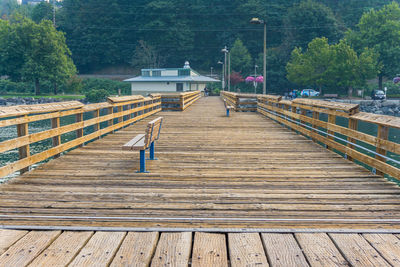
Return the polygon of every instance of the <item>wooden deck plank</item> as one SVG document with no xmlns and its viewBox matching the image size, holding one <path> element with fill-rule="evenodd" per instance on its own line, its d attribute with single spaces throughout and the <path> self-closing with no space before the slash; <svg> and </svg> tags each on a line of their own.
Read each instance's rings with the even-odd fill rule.
<svg viewBox="0 0 400 267">
<path fill-rule="evenodd" d="M 179 233 L 162 233 L 159 241 L 153 258 L 151 264 L 152 267 L 161 266 L 188 266 L 191 252 L 192 234 L 191 232 L 181 232 Z"/>
<path fill-rule="evenodd" d="M 28 231 L 18 230 L 0 229 L 0 255 L 1 255 L 11 246 L 21 238 L 28 233 Z"/>
<path fill-rule="evenodd" d="M 261 235 L 266 252 L 271 266 L 309 266 L 300 248 L 292 234 L 263 233 Z"/>
<path fill-rule="evenodd" d="M 197 227 L 219 229 L 226 233 L 230 228 L 241 229 L 311 229 L 400 229 L 400 191 L 399 186 L 382 178 L 299 135 L 256 113 L 239 112 L 227 119 L 221 99 L 210 97 L 199 100 L 184 112 L 163 112 L 65 154 L 5 183 L 0 185 L 0 225 L 28 225 L 52 228 L 68 226 L 78 229 L 85 227 L 118 227 L 136 229 L 182 227 L 192 232 Z M 156 146 L 157 161 L 146 161 L 149 174 L 138 174 L 139 154 L 121 150 L 121 146 L 146 129 L 148 122 L 160 116 L 164 117 L 162 132 Z M 103 219 L 107 217 L 137 217 L 141 219 Z M 91 220 L 84 220 L 84 216 L 92 216 Z M 193 222 L 192 217 L 200 218 Z M 154 218 L 161 216 L 164 220 Z"/>
<path fill-rule="evenodd" d="M 44 250 L 60 235 L 61 231 L 31 231 L 20 239 L 6 251 L 0 256 L 0 266 L 9 267 L 21 266 L 25 266 L 31 262 L 34 259 Z"/>
<path fill-rule="evenodd" d="M 233 267 L 238 266 L 269 266 L 265 252 L 262 243 L 259 233 L 228 233 L 229 252 L 231 265 Z"/>
<path fill-rule="evenodd" d="M 400 266 L 400 240 L 395 236 L 391 234 L 363 234 L 363 236 L 380 254 L 382 256 L 391 264 L 394 266 Z"/>
<path fill-rule="evenodd" d="M 337 249 L 334 244 L 326 233 L 295 233 L 295 236 L 302 250 L 311 266 L 322 266 L 320 267 L 329 266 L 350 266 Z"/>
<path fill-rule="evenodd" d="M 91 266 L 95 267 L 102 266 L 108 266 L 111 262 L 121 243 L 127 232 L 96 232 L 90 239 L 87 244 L 83 247 L 79 253 L 69 265 L 70 266 Z"/>
<path fill-rule="evenodd" d="M 227 251 L 226 243 L 226 239 L 225 234 L 196 232 L 195 234 L 193 247 L 192 258 L 192 267 L 203 267 L 210 266 L 221 267 L 228 266 Z"/>
<path fill-rule="evenodd" d="M 336 245 L 344 256 L 347 261 L 353 266 L 390 266 L 390 265 L 370 244 L 359 234 L 344 234 L 333 233 L 329 234 Z"/>
<path fill-rule="evenodd" d="M 120 248 L 114 258 L 110 266 L 112 267 L 123 266 L 149 266 L 152 257 L 156 247 L 158 240 L 159 236 L 159 232 L 129 232 L 123 242 Z"/>
<path fill-rule="evenodd" d="M 35 266 L 67 266 L 75 257 L 81 249 L 91 237 L 94 233 L 90 231 L 85 231 L 79 232 L 75 231 L 65 231 L 46 249 L 28 266 L 34 267 Z"/>
</svg>

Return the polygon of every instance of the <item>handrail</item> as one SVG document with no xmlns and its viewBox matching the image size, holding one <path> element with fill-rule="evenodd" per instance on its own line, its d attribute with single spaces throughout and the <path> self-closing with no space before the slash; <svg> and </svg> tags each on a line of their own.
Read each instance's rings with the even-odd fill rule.
<svg viewBox="0 0 400 267">
<path fill-rule="evenodd" d="M 219 94 L 227 101 L 229 105 L 233 106 L 235 111 L 243 111 L 247 112 L 250 111 L 254 112 L 257 111 L 257 96 L 259 95 L 253 94 L 242 94 L 224 91 L 223 91 Z"/>
<path fill-rule="evenodd" d="M 195 102 L 201 97 L 201 92 L 199 91 L 189 91 L 191 92 L 173 93 L 165 93 L 161 94 L 162 104 L 162 110 L 184 111 L 187 108 Z"/>
<path fill-rule="evenodd" d="M 386 163 L 389 158 L 385 155 L 389 152 L 396 154 L 400 154 L 400 144 L 388 140 L 389 129 L 392 128 L 400 129 L 400 118 L 391 116 L 381 115 L 359 112 L 359 106 L 355 104 L 349 104 L 307 99 L 297 99 L 293 101 L 279 99 L 275 96 L 259 96 L 257 112 L 277 121 L 295 130 L 317 142 L 324 144 L 329 149 L 340 152 L 345 154 L 347 158 L 352 161 L 356 160 L 375 169 L 377 174 L 382 175 L 386 174 L 400 180 L 400 169 L 395 166 Z M 374 124 L 378 126 L 378 131 L 377 136 L 375 136 L 358 131 L 358 123 L 365 122 Z M 336 124 L 337 117 L 343 117 L 348 119 L 348 126 L 344 127 Z M 358 141 L 375 147 L 376 152 L 367 149 L 362 146 L 358 145 Z M 321 114 L 327 114 L 327 122 L 320 119 Z M 336 135 L 339 134 L 346 136 L 346 138 L 341 138 Z M 375 157 L 368 155 L 368 152 L 375 155 Z M 395 159 L 390 161 L 398 163 Z M 359 151 L 364 150 L 364 153 Z M 320 128 L 324 129 L 322 132 Z"/>
<path fill-rule="evenodd" d="M 4 166 L 0 167 L 0 177 L 6 176 L 18 171 L 25 172 L 29 170 L 30 166 L 37 163 L 52 157 L 58 157 L 63 152 L 75 147 L 80 146 L 101 136 L 117 130 L 160 111 L 161 111 L 161 95 L 154 95 L 149 97 L 137 96 L 109 97 L 107 102 L 84 105 L 77 101 L 63 102 L 48 104 L 15 106 L 0 108 L 0 115 L 2 119 L 0 122 L 0 127 L 8 127 L 16 126 L 18 137 L 0 142 L 0 153 L 19 148 L 19 160 L 15 161 Z M 44 121 L 51 120 L 51 129 L 42 131 L 37 133 L 29 133 L 29 124 L 33 122 Z M 52 139 L 52 147 L 32 155 L 30 149 L 31 144 L 48 139 Z M 66 142 L 62 142 L 61 135 L 71 132 L 76 132 L 76 138 Z M 74 122 L 66 125 L 61 126 L 60 119 L 72 115 L 76 116 Z M 93 127 L 94 131 L 88 134 L 84 134 L 84 129 L 89 126 Z M 91 118 L 84 118 L 84 114 L 92 114 Z"/>
</svg>

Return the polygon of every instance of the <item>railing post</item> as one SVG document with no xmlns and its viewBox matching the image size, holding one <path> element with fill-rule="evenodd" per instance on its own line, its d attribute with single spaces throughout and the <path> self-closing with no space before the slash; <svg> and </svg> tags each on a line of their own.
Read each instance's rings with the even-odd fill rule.
<svg viewBox="0 0 400 267">
<path fill-rule="evenodd" d="M 52 118 L 51 121 L 51 125 L 52 129 L 55 129 L 60 127 L 60 117 L 56 117 L 58 118 Z M 52 143 L 53 147 L 55 147 L 61 144 L 61 136 L 59 135 L 52 137 Z M 54 158 L 56 158 L 60 157 L 60 154 L 56 154 L 55 156 L 54 154 Z"/>
<path fill-rule="evenodd" d="M 99 118 L 100 116 L 100 109 L 96 109 L 98 110 L 94 110 L 93 113 L 93 117 L 95 118 Z M 94 123 L 94 130 L 95 132 L 100 130 L 100 123 L 96 123 L 95 125 Z M 100 139 L 100 136 L 96 138 L 96 139 Z"/>
<path fill-rule="evenodd" d="M 28 123 L 17 124 L 17 133 L 18 137 L 29 135 L 29 132 Z M 19 159 L 22 159 L 30 156 L 30 146 L 29 144 L 24 146 L 19 147 Z M 27 167 L 20 170 L 21 175 L 22 174 L 28 171 L 29 171 L 29 167 Z M 26 115 L 23 117 L 27 118 L 28 116 Z"/>
<path fill-rule="evenodd" d="M 328 114 L 328 123 L 331 124 L 336 124 L 336 115 L 330 114 Z M 327 133 L 333 135 L 334 135 L 334 132 L 327 129 Z M 327 138 L 327 139 L 334 140 L 334 137 L 328 135 Z M 328 149 L 332 150 L 333 149 L 328 146 L 327 145 L 327 149 Z"/>
<path fill-rule="evenodd" d="M 358 126 L 358 120 L 356 119 L 349 118 L 348 127 L 348 128 L 353 130 L 357 130 Z M 348 136 L 347 140 L 352 143 L 355 143 L 356 141 L 356 139 L 349 137 Z M 348 142 L 347 146 L 352 149 L 354 149 L 354 145 L 353 145 L 349 143 Z M 347 156 L 347 159 L 351 161 L 354 161 L 352 157 L 351 156 Z"/>
<path fill-rule="evenodd" d="M 316 123 L 315 122 L 315 121 L 320 119 L 319 118 L 320 113 L 316 111 L 313 111 L 312 115 L 313 115 L 312 132 L 317 132 L 317 131 L 313 129 L 316 129 L 318 127 Z M 317 141 L 313 138 L 311 139 L 315 142 Z"/>
<path fill-rule="evenodd" d="M 180 94 L 180 97 L 179 102 L 181 111 L 185 110 L 184 109 L 184 103 L 185 105 L 184 100 L 184 95 L 182 94 Z"/>
<path fill-rule="evenodd" d="M 76 114 L 76 122 L 82 122 L 83 120 L 83 112 L 81 113 Z M 83 137 L 83 128 L 81 128 L 77 130 L 76 131 L 77 138 Z M 81 144 L 77 147 L 83 147 L 83 144 Z"/>
<path fill-rule="evenodd" d="M 119 123 L 123 121 L 123 116 L 120 116 L 122 115 L 118 113 L 121 113 L 123 110 L 123 105 L 121 105 L 117 107 L 117 111 L 118 115 L 117 119 L 117 123 Z"/>
<path fill-rule="evenodd" d="M 107 126 L 110 127 L 114 124 L 114 119 L 113 117 L 109 120 L 108 121 Z M 109 107 L 107 110 L 107 114 L 109 115 L 113 114 L 113 108 L 115 107 L 111 106 L 113 107 Z M 114 132 L 113 130 L 112 133 Z"/>
<path fill-rule="evenodd" d="M 389 127 L 380 125 L 378 125 L 378 131 L 377 138 L 380 139 L 384 140 L 388 140 L 389 131 Z M 387 151 L 385 149 L 377 147 L 376 150 L 376 152 L 384 156 L 386 156 Z M 383 162 L 386 162 L 386 159 L 378 155 L 377 154 L 375 158 Z M 384 174 L 384 173 L 378 170 L 376 170 L 376 174 L 379 175 L 383 176 Z"/>
</svg>

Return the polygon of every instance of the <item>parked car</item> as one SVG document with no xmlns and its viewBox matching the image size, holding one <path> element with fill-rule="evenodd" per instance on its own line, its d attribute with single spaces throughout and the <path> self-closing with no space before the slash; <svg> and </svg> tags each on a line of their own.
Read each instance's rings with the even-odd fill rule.
<svg viewBox="0 0 400 267">
<path fill-rule="evenodd" d="M 319 92 L 312 89 L 305 89 L 301 91 L 301 96 L 303 97 L 318 96 L 319 96 L 320 93 Z"/>
<path fill-rule="evenodd" d="M 371 94 L 371 98 L 374 100 L 384 100 L 386 99 L 386 95 L 384 91 L 380 90 L 373 90 Z"/>
</svg>

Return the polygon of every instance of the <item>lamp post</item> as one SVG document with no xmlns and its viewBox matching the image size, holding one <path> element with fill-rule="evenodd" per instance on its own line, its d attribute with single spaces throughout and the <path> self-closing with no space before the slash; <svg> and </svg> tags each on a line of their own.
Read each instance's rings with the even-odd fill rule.
<svg viewBox="0 0 400 267">
<path fill-rule="evenodd" d="M 211 67 L 210 75 L 211 79 L 213 75 L 213 67 Z"/>
<path fill-rule="evenodd" d="M 225 65 L 224 70 L 224 85 L 226 85 L 226 80 L 228 80 L 228 91 L 230 91 L 230 83 L 229 81 L 230 77 L 228 76 L 230 76 L 226 69 L 227 67 L 227 54 L 229 54 L 229 51 L 226 46 L 220 51 L 223 53 L 224 53 L 224 67 Z"/>
<path fill-rule="evenodd" d="M 263 93 L 265 96 L 266 92 L 266 22 L 265 20 L 261 20 L 258 18 L 252 18 L 250 22 L 252 24 L 264 24 L 264 36 L 263 53 Z"/>
<path fill-rule="evenodd" d="M 222 84 L 222 89 L 224 92 L 224 84 L 225 86 L 224 79 L 224 63 L 220 61 L 217 61 L 219 62 L 217 63 L 222 65 L 222 70 L 221 75 L 222 73 L 222 80 L 221 78 Z"/>
</svg>

